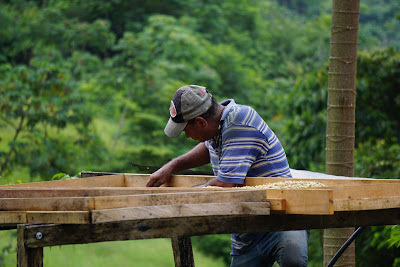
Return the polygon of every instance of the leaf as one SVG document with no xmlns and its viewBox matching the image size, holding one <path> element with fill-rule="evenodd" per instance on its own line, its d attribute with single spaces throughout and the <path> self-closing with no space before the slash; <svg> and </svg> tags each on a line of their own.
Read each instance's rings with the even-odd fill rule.
<svg viewBox="0 0 400 267">
<path fill-rule="evenodd" d="M 58 173 L 54 175 L 53 174 L 52 180 L 61 180 L 65 177 L 68 176 L 70 176 L 64 173 Z"/>
</svg>

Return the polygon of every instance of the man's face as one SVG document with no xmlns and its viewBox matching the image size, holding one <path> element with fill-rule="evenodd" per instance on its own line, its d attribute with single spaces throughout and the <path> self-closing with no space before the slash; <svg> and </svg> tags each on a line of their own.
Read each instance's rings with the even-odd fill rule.
<svg viewBox="0 0 400 267">
<path fill-rule="evenodd" d="M 207 138 L 206 132 L 204 127 L 203 127 L 199 124 L 195 122 L 196 123 L 190 124 L 188 123 L 184 129 L 184 130 L 186 137 L 186 138 L 190 138 L 194 140 L 196 140 L 200 142 L 204 142 L 210 139 L 211 138 Z"/>
</svg>

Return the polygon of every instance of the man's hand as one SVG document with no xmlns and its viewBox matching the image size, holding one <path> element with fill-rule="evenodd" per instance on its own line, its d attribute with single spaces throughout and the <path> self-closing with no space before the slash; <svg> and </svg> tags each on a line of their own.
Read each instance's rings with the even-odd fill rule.
<svg viewBox="0 0 400 267">
<path fill-rule="evenodd" d="M 200 143 L 187 153 L 179 157 L 172 160 L 165 165 L 154 173 L 150 175 L 150 179 L 146 185 L 148 187 L 158 187 L 170 180 L 173 173 L 177 173 L 181 171 L 204 165 L 210 162 L 208 151 L 205 147 L 204 143 Z"/>
<path fill-rule="evenodd" d="M 146 185 L 146 187 L 158 187 L 167 182 L 170 180 L 172 173 L 169 169 L 168 171 L 168 167 L 164 166 L 165 167 L 161 168 L 155 172 L 150 175 L 150 178 Z"/>
</svg>

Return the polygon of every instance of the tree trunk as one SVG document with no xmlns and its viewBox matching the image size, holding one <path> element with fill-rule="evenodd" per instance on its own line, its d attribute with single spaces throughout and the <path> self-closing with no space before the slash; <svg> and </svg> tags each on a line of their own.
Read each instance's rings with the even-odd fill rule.
<svg viewBox="0 0 400 267">
<path fill-rule="evenodd" d="M 358 25 L 359 17 L 359 0 L 350 1 L 348 0 L 333 0 L 332 11 L 331 40 L 329 63 L 327 116 L 326 147 L 326 173 L 328 174 L 352 177 L 354 174 L 354 152 L 355 130 L 356 84 L 357 56 Z M 343 244 L 354 231 L 353 227 L 343 229 L 326 229 L 324 233 L 324 265 L 325 267 Z M 340 258 L 335 266 L 355 266 L 355 251 L 353 243 Z"/>
</svg>

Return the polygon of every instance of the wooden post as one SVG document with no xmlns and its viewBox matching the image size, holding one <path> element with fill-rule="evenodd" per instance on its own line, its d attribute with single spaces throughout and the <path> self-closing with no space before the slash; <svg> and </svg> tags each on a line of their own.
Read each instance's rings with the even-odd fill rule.
<svg viewBox="0 0 400 267">
<path fill-rule="evenodd" d="M 25 233 L 26 228 L 26 224 L 19 224 L 17 228 L 17 266 L 20 267 L 43 267 L 43 247 L 32 248 L 28 248 L 25 244 L 26 236 L 26 231 Z M 37 238 L 40 236 L 39 234 Z"/>
<path fill-rule="evenodd" d="M 175 265 L 175 267 L 193 267 L 195 266 L 194 261 L 192 247 L 191 240 L 190 236 L 180 236 L 176 237 L 172 237 L 171 239 L 174 257 Z"/>
</svg>

